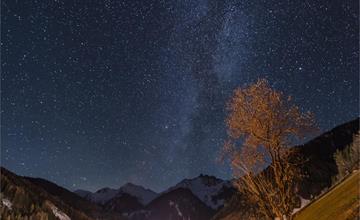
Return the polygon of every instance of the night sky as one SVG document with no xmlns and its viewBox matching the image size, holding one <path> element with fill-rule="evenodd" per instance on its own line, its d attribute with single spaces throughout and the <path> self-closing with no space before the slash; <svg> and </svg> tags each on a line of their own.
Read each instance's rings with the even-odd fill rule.
<svg viewBox="0 0 360 220">
<path fill-rule="evenodd" d="M 129 181 L 158 191 L 163 190 L 183 179 L 195 177 L 202 173 L 224 178 L 231 178 L 230 169 L 216 160 L 225 136 L 225 104 L 235 87 L 248 84 L 265 77 L 273 87 L 293 96 L 295 102 L 304 110 L 314 112 L 320 127 L 323 131 L 359 116 L 359 4 L 357 0 L 321 0 L 217 1 L 213 0 L 187 1 L 74 1 L 48 0 L 28 1 L 2 0 L 1 5 L 1 164 L 17 174 L 45 178 L 72 190 L 80 188 L 94 190 L 107 186 L 117 188 Z"/>
</svg>

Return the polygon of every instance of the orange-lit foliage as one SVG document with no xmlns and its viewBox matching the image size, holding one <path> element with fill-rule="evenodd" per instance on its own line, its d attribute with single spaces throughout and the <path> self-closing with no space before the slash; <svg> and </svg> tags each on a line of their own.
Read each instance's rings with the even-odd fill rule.
<svg viewBox="0 0 360 220">
<path fill-rule="evenodd" d="M 282 93 L 271 88 L 265 79 L 260 79 L 256 83 L 244 88 L 240 88 L 236 89 L 232 98 L 228 104 L 229 114 L 226 121 L 228 130 L 228 139 L 224 146 L 224 152 L 230 159 L 235 176 L 239 178 L 237 186 L 242 193 L 247 196 L 248 200 L 258 207 L 259 212 L 263 216 L 274 219 L 276 217 L 290 219 L 292 211 L 296 202 L 296 183 L 301 176 L 297 165 L 294 161 L 290 162 L 288 158 L 296 141 L 303 138 L 314 130 L 315 126 L 314 117 L 310 112 L 302 113 L 298 107 L 291 104 L 291 97 L 285 97 Z"/>
</svg>

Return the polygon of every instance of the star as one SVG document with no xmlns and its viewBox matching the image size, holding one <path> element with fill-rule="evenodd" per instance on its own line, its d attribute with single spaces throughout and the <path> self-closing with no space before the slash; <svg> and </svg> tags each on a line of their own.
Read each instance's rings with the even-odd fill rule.
<svg viewBox="0 0 360 220">
<path fill-rule="evenodd" d="M 269 0 L 265 12 L 263 3 L 248 0 L 240 1 L 185 1 L 180 4 L 161 1 L 144 1 L 138 4 L 130 0 L 120 1 L 85 1 L 81 6 L 71 1 L 51 1 L 40 4 L 33 2 L 23 4 L 18 1 L 4 1 L 2 19 L 1 125 L 2 137 L 1 147 L 4 153 L 3 165 L 16 173 L 49 179 L 71 190 L 82 188 L 95 191 L 97 186 L 119 186 L 135 179 L 139 185 L 161 191 L 183 179 L 197 176 L 201 173 L 213 175 L 225 179 L 233 178 L 229 165 L 218 165 L 216 159 L 226 136 L 225 121 L 228 101 L 237 87 L 251 84 L 259 78 L 266 78 L 273 87 L 291 97 L 301 109 L 313 111 L 322 131 L 358 117 L 359 96 L 358 53 L 358 7 L 350 1 L 331 2 L 325 6 L 323 2 L 312 2 L 310 11 L 303 3 L 295 1 L 286 2 Z"/>
</svg>

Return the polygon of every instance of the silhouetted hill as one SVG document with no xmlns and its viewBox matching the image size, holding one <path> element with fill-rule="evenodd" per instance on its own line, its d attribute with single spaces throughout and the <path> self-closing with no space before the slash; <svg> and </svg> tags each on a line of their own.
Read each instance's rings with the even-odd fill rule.
<svg viewBox="0 0 360 220">
<path fill-rule="evenodd" d="M 312 196 L 318 195 L 325 187 L 329 187 L 331 185 L 332 179 L 338 172 L 334 157 L 335 150 L 343 150 L 347 146 L 352 143 L 354 134 L 356 134 L 359 130 L 359 118 L 356 119 L 338 126 L 327 132 L 326 132 L 303 145 L 297 147 L 300 155 L 309 160 L 304 164 L 304 168 L 308 176 L 302 183 L 301 191 L 300 193 L 304 198 L 308 199 Z"/>
<path fill-rule="evenodd" d="M 208 207 L 188 189 L 183 188 L 179 188 L 163 194 L 157 198 L 152 201 L 145 209 L 132 214 L 129 219 L 136 220 L 155 220 L 164 219 L 180 220 L 187 219 L 206 220 L 210 219 L 215 212 L 214 210 Z"/>
<path fill-rule="evenodd" d="M 82 212 L 90 214 L 92 216 L 97 216 L 99 212 L 100 213 L 102 212 L 102 208 L 93 203 L 90 202 L 83 198 L 68 190 L 57 185 L 56 184 L 44 179 L 40 178 L 24 177 L 24 179 L 25 179 L 37 186 L 43 189 L 48 193 L 53 196 L 54 196 L 74 208 L 82 211 Z"/>
<path fill-rule="evenodd" d="M 51 182 L 40 178 L 21 177 L 1 167 L 1 219 L 57 219 L 66 220 L 73 219 L 80 220 L 103 219 L 160 220 L 175 219 L 183 219 L 206 220 L 210 219 L 216 214 L 215 219 L 240 219 L 247 219 L 248 213 L 252 213 L 252 209 L 236 191 L 230 181 L 222 180 L 212 176 L 203 175 L 190 179 L 185 179 L 161 194 L 157 194 L 148 189 L 129 183 L 117 189 L 103 188 L 94 193 L 82 190 L 78 190 L 74 193 Z M 329 131 L 300 146 L 294 148 L 294 157 L 304 157 L 307 161 L 302 165 L 308 176 L 300 184 L 300 195 L 304 198 L 308 199 L 319 194 L 323 190 L 331 185 L 332 178 L 337 175 L 337 168 L 333 156 L 336 150 L 342 150 L 353 141 L 353 135 L 359 131 L 359 118 L 347 123 L 340 125 Z"/>
<path fill-rule="evenodd" d="M 294 157 L 303 157 L 307 161 L 302 165 L 307 177 L 303 179 L 300 184 L 299 195 L 306 199 L 310 199 L 320 194 L 322 190 L 331 186 L 332 179 L 338 174 L 336 163 L 333 156 L 336 150 L 342 150 L 347 146 L 352 143 L 354 134 L 356 134 L 359 130 L 359 118 L 338 126 L 324 133 L 304 144 L 294 148 Z M 218 220 L 245 219 L 249 219 L 249 215 L 252 211 L 252 207 L 249 207 L 240 194 L 236 194 L 216 215 L 214 219 Z"/>
<path fill-rule="evenodd" d="M 1 219 L 55 219 L 66 220 L 73 219 L 80 220 L 103 219 L 120 220 L 125 218 L 115 213 L 105 211 L 104 209 L 59 186 L 49 181 L 43 179 L 26 177 L 19 176 L 2 167 L 1 168 L 1 198 L 2 202 L 1 211 Z"/>
<path fill-rule="evenodd" d="M 1 170 L 1 198 L 2 202 L 1 211 L 1 219 L 25 219 L 29 218 L 34 219 L 58 219 L 67 220 L 72 219 L 87 220 L 94 219 L 81 211 L 74 208 L 67 204 L 59 198 L 50 194 L 42 188 L 34 184 L 27 179 L 16 175 L 2 167 Z"/>
<path fill-rule="evenodd" d="M 144 206 L 141 202 L 140 203 L 138 198 L 132 195 L 126 193 L 122 193 L 122 194 L 111 199 L 104 204 L 104 208 L 107 210 L 110 210 L 118 213 L 125 214 L 131 213 L 135 211 L 140 210 L 144 208 Z"/>
</svg>

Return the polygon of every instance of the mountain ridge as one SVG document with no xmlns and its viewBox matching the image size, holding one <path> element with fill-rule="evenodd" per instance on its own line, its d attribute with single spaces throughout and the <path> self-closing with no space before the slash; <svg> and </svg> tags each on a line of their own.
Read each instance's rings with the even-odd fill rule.
<svg viewBox="0 0 360 220">
<path fill-rule="evenodd" d="M 200 175 L 196 177 L 184 179 L 175 185 L 160 193 L 156 193 L 143 187 L 130 183 L 125 184 L 117 189 L 112 189 L 107 187 L 99 189 L 95 193 L 113 196 L 109 199 L 105 196 L 107 200 L 101 200 L 97 203 L 91 201 L 92 192 L 84 190 L 77 190 L 72 192 L 45 179 L 19 176 L 1 166 L 1 177 L 2 181 L 1 192 L 2 198 L 1 216 L 12 216 L 15 210 L 25 216 L 32 216 L 31 203 L 39 204 L 35 210 L 38 215 L 48 215 L 54 217 L 55 213 L 60 216 L 76 219 L 127 219 L 134 220 L 177 219 L 189 218 L 194 219 L 211 219 L 214 215 L 214 219 L 225 219 L 229 214 L 240 211 L 243 217 L 242 209 L 235 204 L 240 204 L 242 200 L 238 198 L 235 190 L 232 185 L 232 180 L 223 180 L 214 176 L 206 175 Z M 337 150 L 341 150 L 352 142 L 353 134 L 359 131 L 359 118 L 348 122 L 344 123 L 318 136 L 304 144 L 295 147 L 297 152 L 307 157 L 308 161 L 303 165 L 309 177 L 301 183 L 300 195 L 306 199 L 311 199 L 331 184 L 332 177 L 337 174 L 337 168 L 332 154 Z M 142 193 L 152 195 L 147 198 Z M 251 210 L 246 205 L 241 208 Z"/>
</svg>

